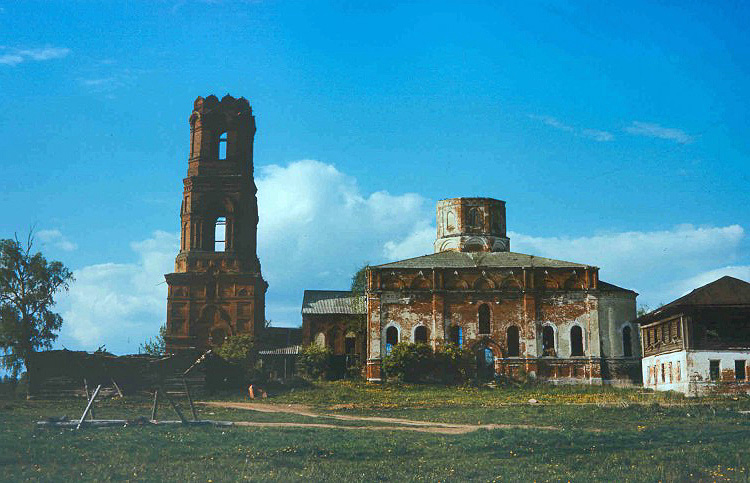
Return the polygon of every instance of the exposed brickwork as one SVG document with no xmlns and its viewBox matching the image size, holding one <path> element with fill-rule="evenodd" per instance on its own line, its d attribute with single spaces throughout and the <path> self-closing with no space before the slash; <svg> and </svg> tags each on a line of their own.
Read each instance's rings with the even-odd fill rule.
<svg viewBox="0 0 750 483">
<path fill-rule="evenodd" d="M 632 365 L 637 379 L 640 347 L 634 326 L 630 329 L 633 334 L 631 357 L 623 357 L 622 327 L 635 318 L 635 293 L 598 281 L 598 268 L 551 260 L 509 254 L 484 264 L 481 253 L 474 259 L 476 266 L 467 266 L 464 258 L 427 257 L 370 268 L 367 279 L 368 309 L 368 379 L 380 379 L 380 364 L 387 351 L 386 332 L 390 326 L 398 329 L 398 342 L 413 342 L 416 327 L 425 326 L 428 332 L 428 342 L 435 348 L 460 336 L 461 345 L 474 351 L 488 349 L 495 355 L 495 373 L 513 376 L 524 374 L 552 380 L 578 380 L 600 383 L 603 376 L 603 357 L 622 358 L 617 366 Z M 505 237 L 505 203 L 485 198 L 442 200 L 438 205 L 438 238 L 435 244 L 435 251 L 479 252 L 508 251 L 486 241 Z M 482 310 L 488 317 L 488 323 L 480 324 Z M 450 268 L 445 265 L 460 264 L 461 268 Z M 468 210 L 476 210 L 472 217 L 467 215 Z M 452 218 L 445 216 L 448 211 L 456 215 Z M 508 266 L 498 266 L 508 259 Z M 466 238 L 459 243 L 445 240 L 456 240 Z M 530 260 L 520 264 L 515 260 Z M 551 333 L 544 337 L 545 330 Z"/>
<path fill-rule="evenodd" d="M 255 184 L 253 178 L 253 141 L 256 129 L 251 107 L 245 98 L 236 99 L 228 95 L 219 101 L 214 95 L 205 98 L 197 97 L 190 119 L 190 152 L 181 208 L 181 246 L 175 262 L 175 272 L 165 276 L 168 285 L 167 318 L 167 350 L 172 351 L 192 348 L 203 349 L 221 343 L 226 336 L 241 333 L 258 334 L 264 325 L 265 294 L 268 284 L 262 279 L 260 263 L 256 254 L 258 213 Z M 216 244 L 217 223 L 221 220 L 219 231 L 224 231 L 225 243 Z"/>
</svg>

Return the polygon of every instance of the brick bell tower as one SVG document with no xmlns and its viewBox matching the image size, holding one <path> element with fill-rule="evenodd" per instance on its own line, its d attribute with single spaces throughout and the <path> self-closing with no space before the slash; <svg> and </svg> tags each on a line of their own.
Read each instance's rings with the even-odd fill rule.
<svg viewBox="0 0 750 483">
<path fill-rule="evenodd" d="M 220 345 L 227 336 L 248 333 L 258 336 L 264 326 L 265 314 L 265 295 L 268 285 L 262 277 L 260 262 L 257 256 L 257 236 L 258 212 L 255 183 L 253 177 L 253 144 L 256 127 L 252 109 L 247 100 L 227 95 L 220 100 L 211 95 L 196 98 L 190 119 L 190 152 L 181 207 L 181 233 L 180 250 L 175 261 L 175 272 L 164 275 L 168 286 L 166 343 L 168 352 L 192 349 L 203 350 Z"/>
</svg>

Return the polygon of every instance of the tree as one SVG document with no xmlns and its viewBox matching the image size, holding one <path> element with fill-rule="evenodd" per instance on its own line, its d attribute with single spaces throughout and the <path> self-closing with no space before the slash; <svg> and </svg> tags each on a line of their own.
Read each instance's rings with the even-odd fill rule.
<svg viewBox="0 0 750 483">
<path fill-rule="evenodd" d="M 166 353 L 166 344 L 165 339 L 167 332 L 166 324 L 163 324 L 160 328 L 157 336 L 148 339 L 139 346 L 139 353 L 155 356 L 159 356 Z"/>
<path fill-rule="evenodd" d="M 32 254 L 34 238 L 31 230 L 24 245 L 17 238 L 0 240 L 0 346 L 4 353 L 2 365 L 16 377 L 25 364 L 28 371 L 30 357 L 38 349 L 51 347 L 63 322 L 62 317 L 50 309 L 55 305 L 54 296 L 59 290 L 67 291 L 70 283 L 74 281 L 73 274 L 59 261 L 48 262 L 40 252 Z"/>
<path fill-rule="evenodd" d="M 369 262 L 367 262 L 362 265 L 352 277 L 351 282 L 351 290 L 354 295 L 364 295 L 366 287 L 366 272 L 369 267 Z"/>
</svg>

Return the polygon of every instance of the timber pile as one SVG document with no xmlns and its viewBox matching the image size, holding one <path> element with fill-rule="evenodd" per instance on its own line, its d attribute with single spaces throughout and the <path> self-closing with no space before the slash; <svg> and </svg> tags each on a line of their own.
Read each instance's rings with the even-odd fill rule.
<svg viewBox="0 0 750 483">
<path fill-rule="evenodd" d="M 185 394 L 183 378 L 190 386 L 192 391 L 199 395 L 205 392 L 206 373 L 202 364 L 196 366 L 185 376 L 184 372 L 191 367 L 197 358 L 197 354 L 187 354 L 158 357 L 146 355 L 135 355 L 117 356 L 104 352 L 91 353 L 82 351 L 56 350 L 34 353 L 29 369 L 29 398 L 56 399 L 74 397 L 88 397 L 88 392 L 101 385 L 100 397 L 108 397 L 148 392 L 161 385 L 168 394 Z"/>
</svg>

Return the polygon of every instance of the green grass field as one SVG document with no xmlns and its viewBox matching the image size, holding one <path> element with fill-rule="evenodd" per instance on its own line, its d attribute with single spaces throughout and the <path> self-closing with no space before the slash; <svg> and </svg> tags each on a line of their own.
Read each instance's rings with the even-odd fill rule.
<svg viewBox="0 0 750 483">
<path fill-rule="evenodd" d="M 305 407 L 320 417 L 288 413 L 273 413 L 199 405 L 199 417 L 207 419 L 293 424 L 326 423 L 334 428 L 286 427 L 227 427 L 137 426 L 80 430 L 35 428 L 35 421 L 54 416 L 79 417 L 85 404 L 83 400 L 51 401 L 0 400 L 0 480 L 132 480 L 136 481 L 181 480 L 211 481 L 252 480 L 439 480 L 583 481 L 600 480 L 636 481 L 721 480 L 750 480 L 750 413 L 749 396 L 689 400 L 676 395 L 592 387 L 457 388 L 429 386 L 373 386 L 362 383 L 338 382 L 273 392 L 268 399 L 253 401 L 269 408 Z M 514 426 L 500 429 L 478 429 L 462 434 L 440 434 L 384 429 L 390 422 L 354 419 L 361 417 L 379 417 L 471 425 L 501 424 Z M 151 413 L 148 398 L 105 399 L 97 404 L 97 418 L 133 418 Z M 159 418 L 176 419 L 173 410 L 162 404 Z M 210 400 L 247 401 L 238 395 L 224 395 Z M 353 420 L 336 419 L 337 415 L 353 416 Z"/>
</svg>

